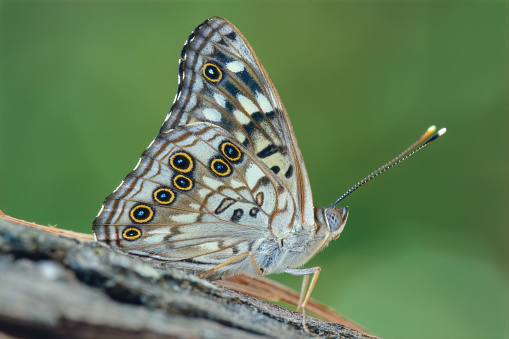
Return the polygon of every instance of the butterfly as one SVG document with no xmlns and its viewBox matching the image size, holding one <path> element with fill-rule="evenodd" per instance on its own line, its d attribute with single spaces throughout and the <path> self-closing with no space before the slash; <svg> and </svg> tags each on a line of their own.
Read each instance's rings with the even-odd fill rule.
<svg viewBox="0 0 509 339">
<path fill-rule="evenodd" d="M 143 153 L 136 167 L 105 200 L 93 224 L 95 239 L 128 253 L 164 263 L 211 280 L 225 278 L 238 274 L 257 276 L 282 272 L 305 276 L 298 308 L 304 310 L 320 272 L 320 267 L 299 268 L 332 240 L 337 239 L 344 229 L 348 215 L 348 207 L 337 208 L 337 203 L 325 208 L 314 206 L 309 178 L 288 114 L 274 85 L 250 45 L 238 29 L 225 19 L 214 17 L 203 22 L 190 34 L 180 54 L 178 90 L 173 104 L 157 136 Z"/>
</svg>

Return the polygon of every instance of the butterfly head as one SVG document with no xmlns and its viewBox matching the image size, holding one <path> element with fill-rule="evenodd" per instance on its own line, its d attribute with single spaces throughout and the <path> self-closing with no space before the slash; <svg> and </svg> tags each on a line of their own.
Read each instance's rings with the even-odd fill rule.
<svg viewBox="0 0 509 339">
<path fill-rule="evenodd" d="M 315 207 L 315 220 L 318 227 L 325 227 L 329 230 L 332 240 L 337 239 L 340 235 L 344 228 L 347 220 L 348 214 L 348 207 L 341 208 L 337 208 L 332 206 L 325 208 L 319 208 Z"/>
</svg>

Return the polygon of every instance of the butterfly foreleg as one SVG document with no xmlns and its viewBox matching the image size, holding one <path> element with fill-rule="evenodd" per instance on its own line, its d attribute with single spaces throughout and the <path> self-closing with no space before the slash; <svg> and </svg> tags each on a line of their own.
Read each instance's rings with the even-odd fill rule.
<svg viewBox="0 0 509 339">
<path fill-rule="evenodd" d="M 238 260 L 246 256 L 249 256 L 253 265 L 259 274 L 259 275 L 263 275 L 263 272 L 257 264 L 253 255 L 251 252 L 245 252 L 229 259 L 214 267 L 210 270 L 206 272 L 199 275 L 200 279 L 205 277 L 211 273 L 216 271 L 221 268 Z"/>
<path fill-rule="evenodd" d="M 298 304 L 297 309 L 298 311 L 306 306 L 310 298 L 315 285 L 319 275 L 321 268 L 319 267 L 312 267 L 314 268 L 298 269 L 286 269 L 285 272 L 294 275 L 303 275 L 304 277 Z M 312 278 L 306 293 L 306 289 L 309 279 L 309 275 L 313 274 Z"/>
<path fill-rule="evenodd" d="M 306 323 L 306 317 L 305 308 L 311 296 L 313 290 L 317 281 L 321 268 L 319 267 L 311 267 L 313 268 L 299 269 L 291 269 L 289 268 L 285 270 L 286 273 L 294 275 L 300 275 L 304 276 L 300 294 L 297 309 L 298 313 L 301 309 L 303 314 L 302 322 L 304 330 L 309 333 Z M 308 288 L 309 277 L 311 274 L 313 275 Z M 307 288 L 307 293 L 305 292 Z"/>
</svg>

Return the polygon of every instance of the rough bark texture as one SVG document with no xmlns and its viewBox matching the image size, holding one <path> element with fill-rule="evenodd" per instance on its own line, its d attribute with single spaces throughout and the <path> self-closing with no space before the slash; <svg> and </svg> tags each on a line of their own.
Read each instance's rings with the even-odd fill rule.
<svg viewBox="0 0 509 339">
<path fill-rule="evenodd" d="M 234 338 L 259 338 L 266 337 L 289 338 L 305 338 L 311 336 L 302 330 L 301 315 L 256 298 L 215 285 L 207 281 L 174 269 L 141 260 L 92 241 L 83 241 L 50 234 L 0 217 L 0 337 L 19 338 Z M 315 336 L 337 338 L 375 338 L 340 325 L 308 317 L 307 326 Z"/>
</svg>

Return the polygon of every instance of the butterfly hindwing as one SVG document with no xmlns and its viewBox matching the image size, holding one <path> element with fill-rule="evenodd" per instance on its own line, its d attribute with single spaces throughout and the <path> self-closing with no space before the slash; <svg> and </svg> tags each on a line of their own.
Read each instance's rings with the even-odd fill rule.
<svg viewBox="0 0 509 339">
<path fill-rule="evenodd" d="M 113 246 L 134 254 L 147 256 L 161 260 L 178 261 L 195 258 L 195 266 L 202 256 L 207 256 L 206 267 L 220 263 L 239 251 L 247 249 L 258 240 L 266 238 L 273 231 L 270 226 L 276 221 L 281 228 L 281 223 L 290 221 L 295 211 L 291 195 L 273 173 L 264 166 L 258 166 L 255 157 L 228 132 L 217 126 L 206 123 L 197 123 L 177 128 L 165 134 L 160 134 L 143 154 L 138 165 L 106 200 L 100 213 L 94 222 L 94 230 L 98 240 L 109 242 Z"/>
</svg>

